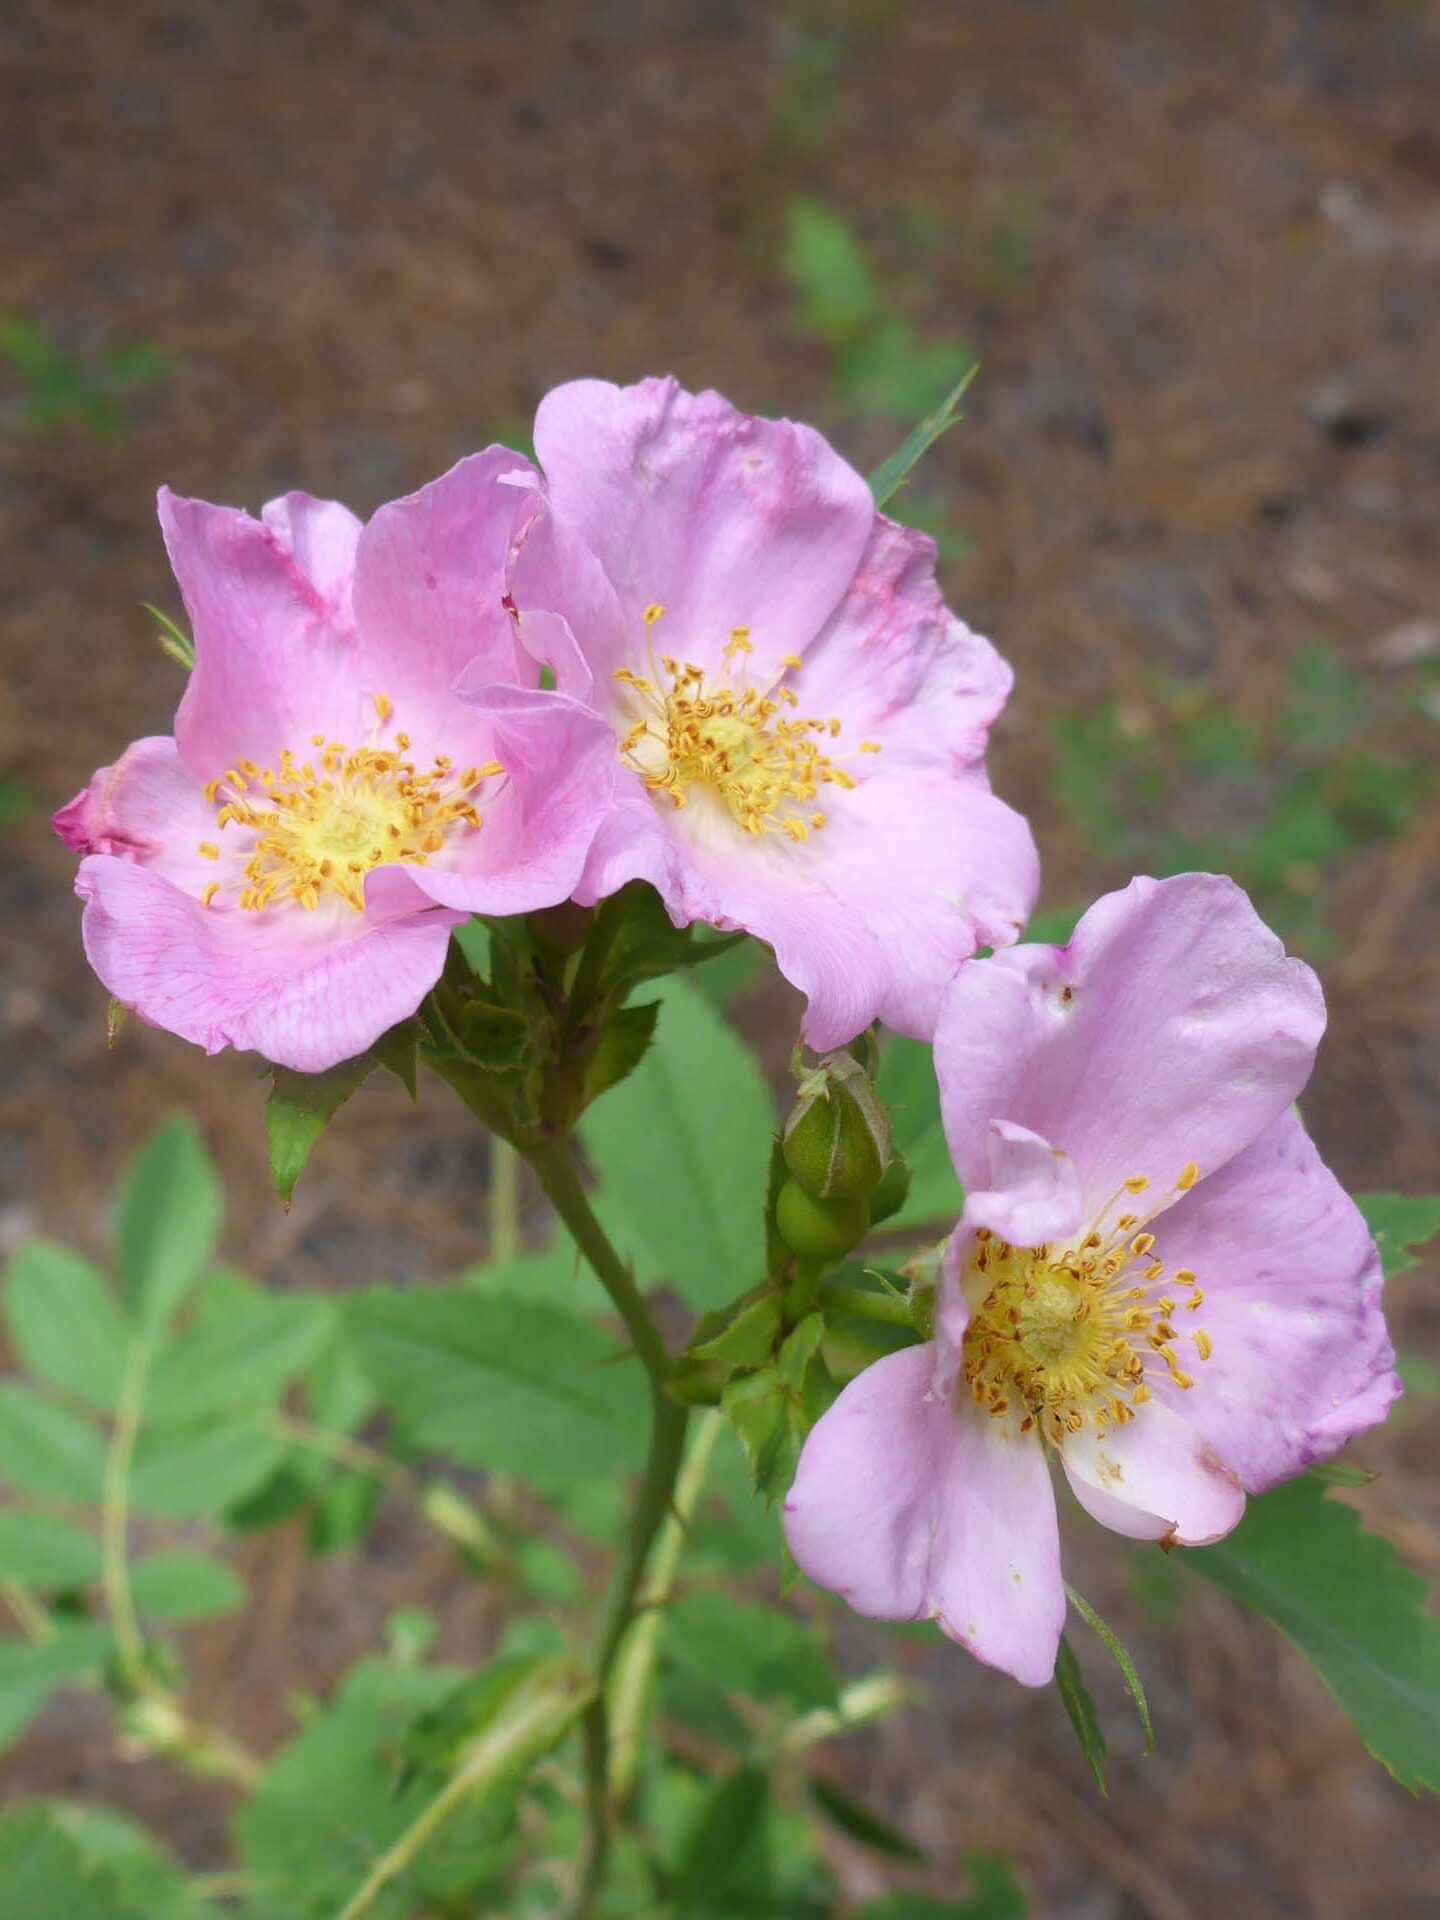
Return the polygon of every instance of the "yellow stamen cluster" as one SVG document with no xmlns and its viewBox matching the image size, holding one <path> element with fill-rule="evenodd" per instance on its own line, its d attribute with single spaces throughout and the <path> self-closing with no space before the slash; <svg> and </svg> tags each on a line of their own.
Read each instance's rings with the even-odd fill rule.
<svg viewBox="0 0 1440 1920">
<path fill-rule="evenodd" d="M 771 691 L 709 683 L 703 668 L 665 654 L 652 667 L 652 678 L 621 667 L 613 677 L 633 695 L 640 714 L 619 741 L 621 755 L 655 794 L 666 794 L 675 808 L 686 806 L 690 788 L 700 786 L 717 795 L 746 834 L 778 832 L 799 843 L 827 824 L 826 812 L 814 804 L 824 786 L 853 790 L 857 780 L 822 748 L 841 734 L 839 718 L 798 717 L 799 697 L 790 685 L 777 685 Z M 722 653 L 731 669 L 754 652 L 748 627 L 736 627 Z M 666 610 L 656 603 L 645 609 L 645 625 L 652 628 Z M 792 673 L 801 667 L 798 655 L 784 655 L 781 666 Z M 866 741 L 859 751 L 879 753 L 880 743 Z"/>
<path fill-rule="evenodd" d="M 1017 1418 L 1020 1432 L 1038 1430 L 1054 1447 L 1092 1422 L 1099 1432 L 1128 1423 L 1151 1396 L 1150 1378 L 1162 1370 L 1175 1387 L 1188 1391 L 1194 1380 L 1181 1364 L 1174 1321 L 1178 1310 L 1196 1313 L 1205 1299 L 1192 1272 L 1178 1269 L 1168 1280 L 1142 1216 L 1128 1210 L 1106 1225 L 1121 1196 L 1116 1196 L 1074 1247 L 1015 1248 L 981 1228 L 965 1284 L 972 1311 L 963 1344 L 962 1377 L 975 1402 L 997 1418 Z M 1205 1330 L 1195 1327 L 1188 1334 L 1201 1361 L 1209 1358 L 1214 1346 Z M 1184 1192 L 1200 1177 L 1192 1162 L 1176 1185 Z M 1141 1175 L 1126 1182 L 1121 1194 L 1142 1192 L 1150 1183 Z"/>
<path fill-rule="evenodd" d="M 473 831 L 482 825 L 473 797 L 486 780 L 503 771 L 497 761 L 456 772 L 451 759 L 439 754 L 423 772 L 409 755 L 411 740 L 401 731 L 391 745 L 371 744 L 353 749 L 320 733 L 311 737 L 314 757 L 302 761 L 287 747 L 272 767 L 241 759 L 205 787 L 205 798 L 216 807 L 217 832 L 222 840 L 236 827 L 246 836 L 230 857 L 241 864 L 238 878 L 210 883 L 201 896 L 208 907 L 220 891 L 237 890 L 241 909 L 259 912 L 276 901 L 292 901 L 313 912 L 329 894 L 362 911 L 365 876 L 379 866 L 396 863 L 425 866 L 458 824 Z M 382 727 L 394 709 L 388 697 L 378 694 L 373 701 Z M 208 841 L 198 845 L 202 858 L 220 861 L 223 847 Z"/>
</svg>

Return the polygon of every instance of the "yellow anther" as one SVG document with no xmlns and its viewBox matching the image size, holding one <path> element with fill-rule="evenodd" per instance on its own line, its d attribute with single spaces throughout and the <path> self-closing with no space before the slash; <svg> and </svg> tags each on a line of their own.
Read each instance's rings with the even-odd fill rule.
<svg viewBox="0 0 1440 1920">
<path fill-rule="evenodd" d="M 208 860 L 217 860 L 221 857 L 219 847 L 210 842 L 201 842 L 198 846 L 198 851 L 202 857 Z"/>
<path fill-rule="evenodd" d="M 799 670 L 802 665 L 801 657 L 793 653 L 788 653 L 782 656 L 781 664 L 789 670 Z"/>
<path fill-rule="evenodd" d="M 373 697 L 373 703 L 379 720 L 383 723 L 389 719 L 393 711 L 393 703 L 389 697 L 382 693 L 376 693 Z M 320 744 L 318 739 L 313 744 Z"/>
<path fill-rule="evenodd" d="M 882 743 L 875 741 L 867 740 L 859 743 L 858 751 L 862 753 L 874 754 L 882 752 Z"/>
<path fill-rule="evenodd" d="M 1196 1328 L 1191 1337 L 1201 1360 L 1209 1360 L 1213 1351 L 1213 1343 L 1209 1334 L 1202 1328 Z"/>
<path fill-rule="evenodd" d="M 1200 1170 L 1196 1162 L 1190 1161 L 1185 1166 L 1176 1184 L 1178 1190 L 1184 1192 L 1194 1187 L 1200 1178 Z"/>
<path fill-rule="evenodd" d="M 214 881 L 206 886 L 201 897 L 203 906 L 209 907 L 215 896 L 220 889 L 220 882 Z"/>
<path fill-rule="evenodd" d="M 664 614 L 666 610 L 661 603 L 650 603 L 644 610 L 644 621 L 647 626 L 653 626 Z"/>
<path fill-rule="evenodd" d="M 1150 1184 L 1148 1176 L 1133 1176 L 1125 1180 L 1124 1185 L 1126 1190 L 1133 1194 L 1137 1194 L 1147 1189 Z"/>
</svg>

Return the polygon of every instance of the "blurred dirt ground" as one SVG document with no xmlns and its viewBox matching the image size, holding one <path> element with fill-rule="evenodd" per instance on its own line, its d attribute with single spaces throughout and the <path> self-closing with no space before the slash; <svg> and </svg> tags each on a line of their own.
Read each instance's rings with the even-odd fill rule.
<svg viewBox="0 0 1440 1920">
<path fill-rule="evenodd" d="M 177 1104 L 199 1115 L 230 1183 L 234 1256 L 279 1283 L 444 1274 L 484 1248 L 486 1156 L 437 1089 L 403 1125 L 399 1094 L 367 1093 L 341 1119 L 285 1218 L 268 1194 L 254 1069 L 131 1026 L 108 1053 L 103 995 L 82 964 L 68 857 L 45 828 L 47 813 L 134 736 L 167 730 L 179 683 L 136 603 L 176 604 L 151 510 L 157 483 L 248 506 L 297 485 L 368 510 L 527 419 L 547 386 L 583 371 L 623 379 L 658 370 L 827 425 L 862 468 L 890 449 L 894 426 L 838 412 L 826 350 L 799 332 L 778 262 L 788 199 L 807 192 L 850 219 L 919 327 L 962 333 L 984 359 L 968 418 L 930 458 L 969 548 L 948 576 L 954 603 L 1010 655 L 1020 679 L 996 752 L 997 781 L 1037 822 L 1051 903 L 1082 899 L 1127 876 L 1086 848 L 1050 787 L 1055 721 L 1143 690 L 1152 668 L 1201 681 L 1227 710 L 1262 720 L 1303 648 L 1321 638 L 1374 678 L 1439 642 L 1440 596 L 1440 18 L 1427 4 L 956 4 L 500 6 L 9 1 L 0 18 L 0 303 L 71 352 L 153 342 L 168 370 L 123 400 L 126 433 L 19 432 L 17 389 L 0 370 L 0 770 L 35 800 L 0 837 L 0 1230 L 7 1245 L 37 1228 L 103 1244 L 102 1194 L 142 1131 Z M 1116 1682 L 1092 1668 L 1116 1755 L 1109 1803 L 1096 1799 L 1053 1697 L 1030 1695 L 958 1655 L 920 1656 L 932 1703 L 836 1761 L 932 1851 L 937 1891 L 976 1842 L 1014 1857 L 1040 1917 L 1413 1916 L 1436 1911 L 1440 1826 L 1370 1763 L 1314 1678 L 1272 1633 L 1194 1583 L 1170 1631 L 1139 1608 L 1117 1555 L 1076 1528 L 1076 1581 L 1124 1630 L 1151 1684 L 1160 1752 L 1145 1762 Z M 1434 1186 L 1440 1155 L 1440 821 L 1432 800 L 1405 834 L 1321 881 L 1341 938 L 1326 972 L 1333 1024 L 1306 1112 L 1325 1152 L 1350 1186 Z M 288 1532 L 249 1547 L 250 1611 L 191 1638 L 209 1714 L 263 1747 L 283 1737 L 290 1689 L 320 1685 L 373 1639 L 391 1607 L 424 1599 L 444 1615 L 446 1650 L 476 1656 L 495 1631 L 485 1592 L 387 1510 L 360 1563 L 308 1565 Z M 108 1796 L 147 1817 L 197 1863 L 223 1865 L 222 1794 L 111 1756 L 99 1714 L 82 1704 L 52 1710 L 3 1768 L 4 1789 Z M 1436 1402 L 1410 1404 L 1357 1454 L 1382 1474 L 1363 1504 L 1432 1579 L 1440 1574 Z M 1401 1342 L 1436 1355 L 1435 1265 L 1393 1287 Z M 779 994 L 745 1013 L 781 1057 L 788 1010 Z M 874 1864 L 847 1853 L 840 1874 L 858 1895 L 874 1884 Z M 883 1651 L 858 1624 L 846 1640 L 857 1664 Z M 903 235 L 932 236 L 918 270 Z"/>
</svg>

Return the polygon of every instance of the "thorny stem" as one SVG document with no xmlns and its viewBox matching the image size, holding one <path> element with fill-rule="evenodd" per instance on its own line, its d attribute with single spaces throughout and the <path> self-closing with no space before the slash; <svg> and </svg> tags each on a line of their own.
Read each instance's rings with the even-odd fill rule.
<svg viewBox="0 0 1440 1920">
<path fill-rule="evenodd" d="M 590 1662 L 598 1691 L 584 1714 L 582 1733 L 586 1786 L 587 1826 L 573 1910 L 577 1920 L 591 1914 L 605 1872 L 612 1820 L 609 1716 L 606 1692 L 626 1631 L 634 1617 L 637 1595 L 656 1536 L 671 1508 L 685 1441 L 688 1410 L 666 1392 L 674 1361 L 630 1273 L 605 1234 L 582 1187 L 568 1143 L 549 1143 L 531 1150 L 529 1158 L 550 1201 L 612 1299 L 650 1380 L 653 1428 L 642 1483 L 598 1623 Z"/>
</svg>

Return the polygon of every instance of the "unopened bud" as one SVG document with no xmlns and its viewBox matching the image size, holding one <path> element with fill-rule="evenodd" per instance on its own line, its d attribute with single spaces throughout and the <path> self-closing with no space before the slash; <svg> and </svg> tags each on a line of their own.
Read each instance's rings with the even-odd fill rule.
<svg viewBox="0 0 1440 1920">
<path fill-rule="evenodd" d="M 822 1199 L 808 1192 L 794 1177 L 785 1183 L 776 1200 L 775 1223 L 782 1240 L 795 1254 L 830 1264 L 841 1259 L 863 1240 L 869 1225 L 869 1208 L 864 1195 Z"/>
<path fill-rule="evenodd" d="M 783 1140 L 784 1159 L 792 1175 L 811 1195 L 826 1199 L 854 1198 L 876 1189 L 895 1155 L 888 1114 L 863 1066 L 848 1052 L 827 1055 L 801 1083 L 795 1107 L 785 1125 Z"/>
</svg>

